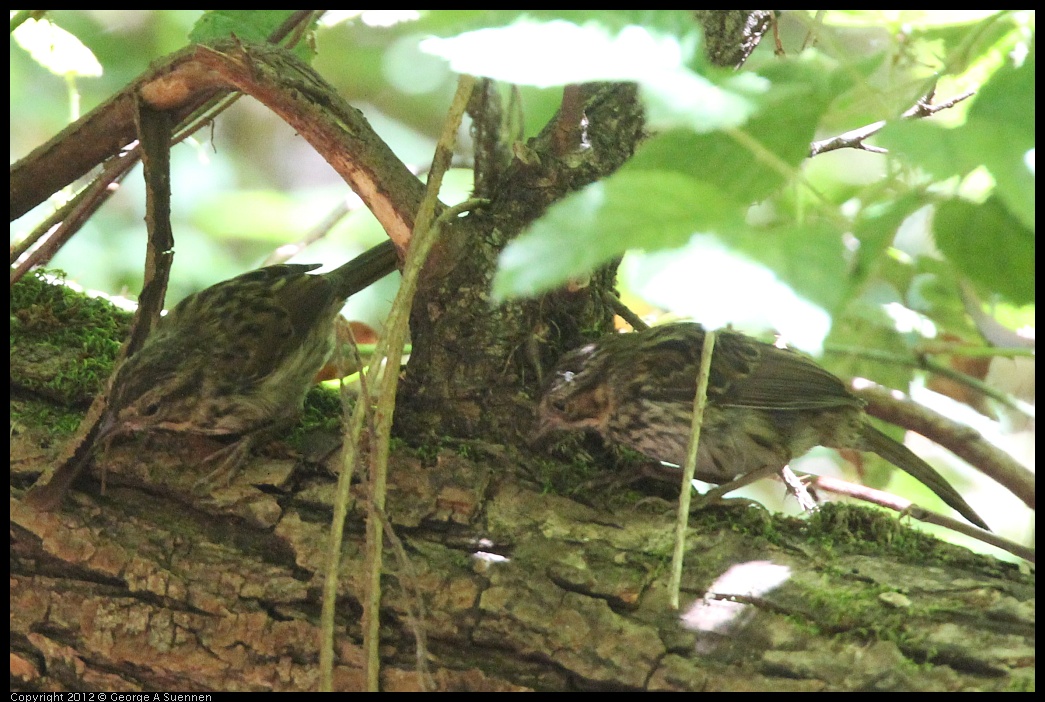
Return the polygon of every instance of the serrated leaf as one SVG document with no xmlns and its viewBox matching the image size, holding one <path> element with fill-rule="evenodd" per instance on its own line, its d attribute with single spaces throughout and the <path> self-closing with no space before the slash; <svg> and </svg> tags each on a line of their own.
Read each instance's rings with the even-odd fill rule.
<svg viewBox="0 0 1045 702">
<path fill-rule="evenodd" d="M 967 123 L 963 130 L 971 141 L 969 146 L 991 173 L 997 182 L 996 193 L 1025 226 L 1033 230 L 1035 226 L 1035 174 L 1033 161 L 1035 146 L 1035 53 L 1033 43 L 1028 55 L 1020 67 L 1004 66 L 983 86 L 969 112 Z"/>
<path fill-rule="evenodd" d="M 647 127 L 653 130 L 665 130 L 683 127 L 701 133 L 742 126 L 756 109 L 756 103 L 748 96 L 769 90 L 768 82 L 752 74 L 746 74 L 721 86 L 685 68 L 647 77 L 640 82 L 640 94 L 646 109 Z"/>
<path fill-rule="evenodd" d="M 541 21 L 523 18 L 510 25 L 466 32 L 451 38 L 431 38 L 421 42 L 422 51 L 447 59 L 454 71 L 488 77 L 517 84 L 547 87 L 601 80 L 639 80 L 667 71 L 676 71 L 693 52 L 672 36 L 656 36 L 643 27 L 630 26 L 614 33 L 595 21 L 580 25 L 563 20 Z"/>
<path fill-rule="evenodd" d="M 723 227 L 719 234 L 694 236 L 685 249 L 646 256 L 629 270 L 632 282 L 646 299 L 669 310 L 696 318 L 713 327 L 735 322 L 747 330 L 772 329 L 787 337 L 788 342 L 808 352 L 818 353 L 831 326 L 831 317 L 841 312 L 850 296 L 853 284 L 845 262 L 841 231 L 828 223 L 806 223 L 756 228 L 741 226 L 730 229 Z"/>
<path fill-rule="evenodd" d="M 798 292 L 776 269 L 762 263 L 771 254 L 760 258 L 750 255 L 751 249 L 738 247 L 736 233 L 728 235 L 697 234 L 682 248 L 641 255 L 629 254 L 622 265 L 621 274 L 629 289 L 663 309 L 698 320 L 712 328 L 734 325 L 748 333 L 776 332 L 785 336 L 789 344 L 811 353 L 819 353 L 831 323 L 831 316 L 824 308 Z M 801 269 L 814 277 L 821 273 L 814 264 Z M 788 268 L 781 260 L 774 260 L 775 265 Z M 767 244 L 764 249 L 775 249 L 775 244 Z M 751 242 L 760 237 L 750 235 Z M 775 251 L 786 259 L 786 254 Z"/>
<path fill-rule="evenodd" d="M 785 178 L 776 167 L 782 162 L 796 167 L 808 154 L 808 145 L 821 114 L 832 97 L 849 84 L 848 77 L 833 74 L 814 56 L 785 67 L 768 69 L 776 79 L 760 99 L 760 111 L 746 131 L 754 135 L 759 148 L 721 132 L 697 134 L 690 128 L 668 130 L 647 140 L 619 173 L 557 204 L 503 252 L 493 292 L 498 299 L 538 293 L 561 284 L 569 278 L 582 276 L 627 249 L 655 250 L 683 245 L 694 232 L 714 232 L 727 237 L 742 230 L 745 205 L 772 192 Z M 838 305 L 848 286 L 809 280 L 794 267 L 788 271 L 805 293 L 832 308 Z M 833 252 L 832 269 L 842 271 L 840 233 L 833 232 L 834 247 L 814 246 L 817 253 Z M 766 164 L 766 151 L 775 162 Z"/>
<path fill-rule="evenodd" d="M 814 303 L 833 316 L 841 311 L 855 283 L 848 272 L 841 232 L 837 227 L 825 222 L 804 222 L 769 228 L 752 229 L 722 236 L 725 243 L 768 267 L 800 296 Z"/>
<path fill-rule="evenodd" d="M 541 21 L 525 16 L 506 26 L 480 29 L 445 38 L 432 37 L 421 42 L 421 50 L 448 60 L 453 71 L 542 88 L 596 81 L 633 81 L 639 84 L 651 130 L 685 126 L 700 132 L 742 125 L 756 107 L 747 93 L 765 89 L 764 81 L 750 74 L 741 78 L 732 75 L 719 85 L 689 67 L 699 63 L 700 36 L 697 24 L 690 19 L 684 26 L 674 23 L 675 34 L 648 26 L 622 23 L 630 14 L 611 13 L 583 21 L 584 14 L 575 21 L 560 19 Z"/>
</svg>

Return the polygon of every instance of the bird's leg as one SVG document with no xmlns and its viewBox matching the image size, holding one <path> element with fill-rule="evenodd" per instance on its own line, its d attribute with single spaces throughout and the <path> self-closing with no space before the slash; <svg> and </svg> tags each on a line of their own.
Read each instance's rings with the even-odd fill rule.
<svg viewBox="0 0 1045 702">
<path fill-rule="evenodd" d="M 739 476 L 731 481 L 723 484 L 695 498 L 691 508 L 691 513 L 712 505 L 719 501 L 727 494 L 738 489 L 779 472 L 778 467 L 771 465 L 763 467 Z"/>
<path fill-rule="evenodd" d="M 817 500 L 813 493 L 808 489 L 804 481 L 800 478 L 791 470 L 789 466 L 785 466 L 780 473 L 783 481 L 787 487 L 789 492 L 795 496 L 802 509 L 807 512 L 812 512 L 818 509 L 819 505 Z"/>
<path fill-rule="evenodd" d="M 218 465 L 215 469 L 195 482 L 193 488 L 194 492 L 202 494 L 227 486 L 249 459 L 254 450 L 284 433 L 294 422 L 289 420 L 282 420 L 246 434 L 235 442 L 216 451 L 205 458 L 203 464 Z"/>
<path fill-rule="evenodd" d="M 204 459 L 203 464 L 218 464 L 216 468 L 196 481 L 193 486 L 193 491 L 197 493 L 208 493 L 218 488 L 227 487 L 233 478 L 248 459 L 253 450 L 260 442 L 259 431 L 244 436 L 233 443 L 214 452 Z"/>
</svg>

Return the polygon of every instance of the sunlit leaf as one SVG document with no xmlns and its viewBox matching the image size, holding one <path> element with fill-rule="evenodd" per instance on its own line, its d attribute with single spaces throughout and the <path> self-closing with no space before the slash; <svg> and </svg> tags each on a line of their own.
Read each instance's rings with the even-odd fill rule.
<svg viewBox="0 0 1045 702">
<path fill-rule="evenodd" d="M 554 288 L 574 276 L 582 276 L 628 249 L 651 250 L 681 246 L 695 232 L 716 229 L 735 230 L 743 222 L 743 208 L 726 193 L 708 184 L 681 173 L 626 168 L 606 180 L 593 184 L 553 205 L 545 216 L 537 221 L 502 252 L 493 286 L 494 296 L 499 299 L 531 295 Z"/>
<path fill-rule="evenodd" d="M 1034 55 L 1033 49 L 1021 67 L 1006 66 L 999 70 L 977 95 L 964 125 L 953 129 L 940 128 L 927 120 L 902 120 L 889 125 L 879 134 L 879 143 L 940 179 L 956 176 L 965 176 L 977 167 L 984 166 L 996 181 L 996 193 L 1020 220 L 1025 227 L 1034 227 L 1035 211 L 1034 185 L 1035 116 Z"/>
<path fill-rule="evenodd" d="M 543 88 L 595 81 L 633 81 L 638 83 L 647 107 L 648 124 L 655 129 L 684 125 L 699 132 L 741 125 L 756 107 L 746 92 L 765 90 L 767 86 L 752 75 L 718 84 L 691 69 L 700 48 L 700 36 L 696 22 L 690 22 L 686 32 L 673 34 L 634 24 L 612 29 L 603 22 L 590 21 L 580 24 L 563 20 L 541 21 L 523 18 L 507 26 L 475 30 L 448 38 L 434 37 L 421 42 L 421 50 L 448 59 L 453 70 L 512 83 Z"/>
<path fill-rule="evenodd" d="M 763 67 L 758 90 L 754 84 L 747 86 L 748 93 L 758 109 L 740 129 L 742 134 L 725 131 L 698 134 L 684 129 L 665 131 L 643 144 L 629 163 L 629 167 L 679 170 L 711 183 L 729 193 L 737 200 L 753 203 L 764 198 L 798 173 L 797 167 L 808 157 L 810 143 L 827 107 L 836 96 L 851 86 L 853 80 L 878 62 L 870 62 L 858 70 L 840 66 L 810 52 L 794 59 Z"/>
<path fill-rule="evenodd" d="M 981 89 L 969 113 L 963 136 L 970 140 L 969 146 L 991 173 L 997 182 L 996 193 L 1021 220 L 1025 227 L 1035 228 L 1035 178 L 1034 161 L 1035 139 L 1035 54 L 1033 44 L 1022 66 L 1005 65 Z"/>
<path fill-rule="evenodd" d="M 102 67 L 91 50 L 86 47 L 77 37 L 46 19 L 28 19 L 13 32 L 15 41 L 32 56 L 35 61 L 54 74 L 62 76 L 73 75 L 97 77 L 102 75 Z"/>
</svg>

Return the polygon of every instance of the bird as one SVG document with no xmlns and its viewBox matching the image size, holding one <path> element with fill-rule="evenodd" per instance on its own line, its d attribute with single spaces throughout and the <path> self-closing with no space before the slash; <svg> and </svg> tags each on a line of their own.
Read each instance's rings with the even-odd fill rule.
<svg viewBox="0 0 1045 702">
<path fill-rule="evenodd" d="M 712 357 L 695 477 L 706 482 L 723 484 L 755 470 L 783 467 L 816 446 L 874 452 L 919 480 L 972 524 L 990 529 L 959 493 L 932 466 L 870 423 L 861 400 L 839 379 L 802 353 L 768 344 L 733 330 L 718 331 Z M 706 332 L 699 323 L 678 322 L 629 333 L 612 334 L 563 355 L 551 373 L 539 400 L 534 438 L 541 440 L 556 431 L 588 430 L 596 432 L 609 442 L 630 447 L 654 460 L 681 465 L 685 464 L 699 367 Z"/>
<path fill-rule="evenodd" d="M 107 446 L 112 439 L 122 435 L 162 431 L 182 435 L 190 434 L 233 439 L 232 443 L 202 461 L 219 466 L 197 486 L 229 481 L 259 441 L 292 424 L 301 412 L 305 396 L 335 347 L 335 320 L 346 299 L 396 269 L 397 252 L 388 240 L 326 274 L 309 274 L 321 264 L 280 264 L 260 268 L 215 284 L 185 298 L 157 323 L 138 351 L 127 358 L 113 374 L 104 411 L 95 429 L 93 446 Z M 47 484 L 34 486 L 30 501 L 49 509 L 59 500 L 87 461 L 81 460 L 59 468 Z"/>
</svg>

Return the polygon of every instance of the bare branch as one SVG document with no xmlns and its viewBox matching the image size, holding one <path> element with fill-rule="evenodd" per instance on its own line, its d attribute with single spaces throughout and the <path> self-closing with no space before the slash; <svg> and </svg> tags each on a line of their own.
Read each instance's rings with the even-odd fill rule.
<svg viewBox="0 0 1045 702">
<path fill-rule="evenodd" d="M 869 403 L 866 409 L 869 414 L 885 421 L 914 431 L 945 447 L 986 475 L 1000 483 L 1031 508 L 1035 505 L 1034 475 L 1005 453 L 988 443 L 978 432 L 967 426 L 956 423 L 937 414 L 926 408 L 904 398 L 898 398 L 896 392 L 878 387 L 853 389 L 853 392 Z"/>
<path fill-rule="evenodd" d="M 887 149 L 866 144 L 865 141 L 886 126 L 887 120 L 881 120 L 827 139 L 813 142 L 810 148 L 810 157 L 830 151 L 846 148 L 852 148 L 877 153 L 887 153 Z M 972 96 L 975 91 L 969 91 L 938 105 L 932 105 L 931 100 L 935 93 L 935 87 L 930 92 L 900 116 L 905 119 L 914 119 L 928 117 L 942 110 L 951 108 L 956 104 Z"/>
</svg>

